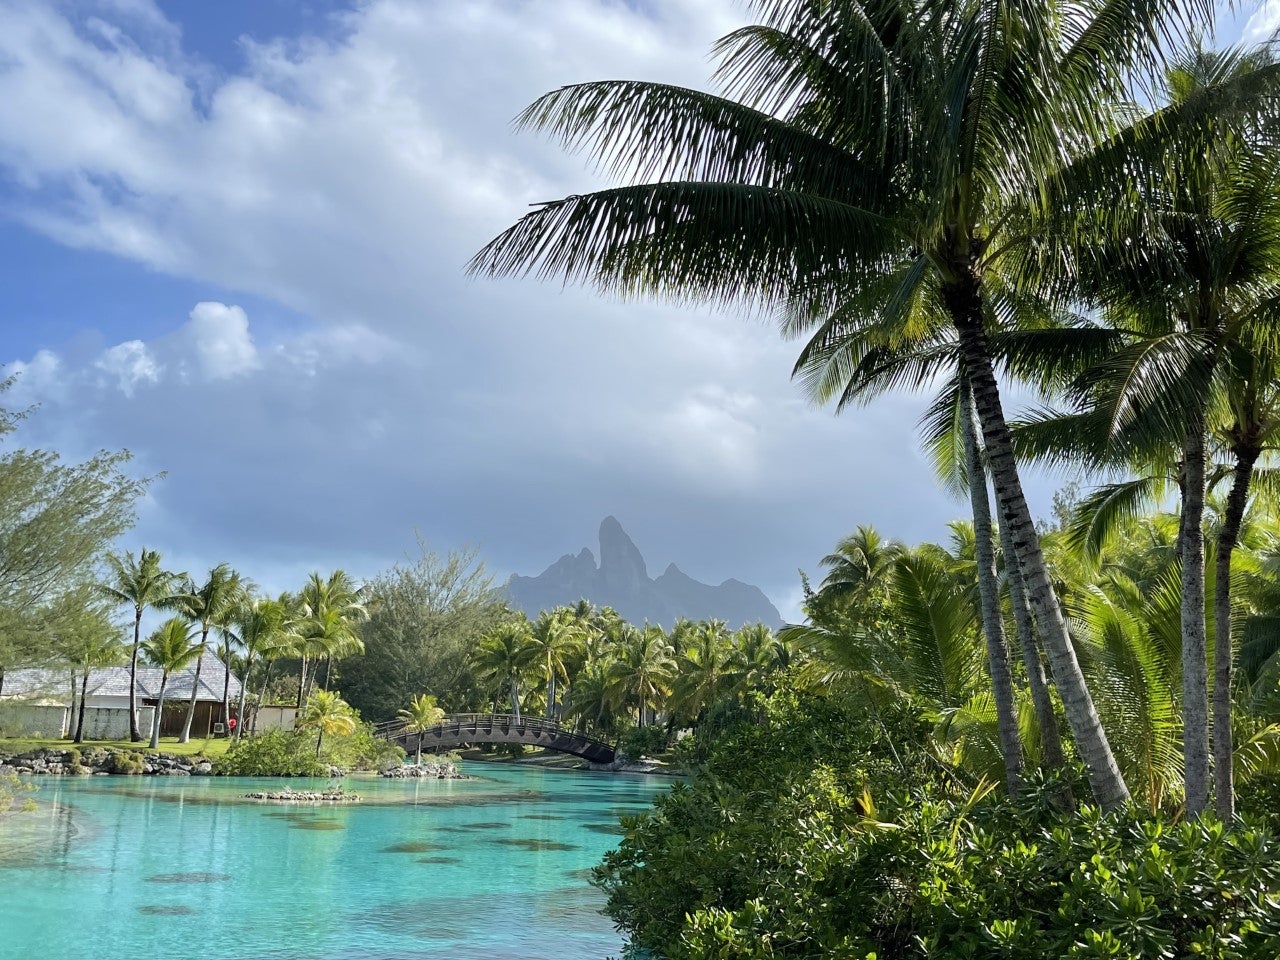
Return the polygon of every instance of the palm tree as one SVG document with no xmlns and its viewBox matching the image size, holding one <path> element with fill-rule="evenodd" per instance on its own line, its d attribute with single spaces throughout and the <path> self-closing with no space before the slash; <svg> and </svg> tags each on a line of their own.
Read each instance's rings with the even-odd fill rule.
<svg viewBox="0 0 1280 960">
<path fill-rule="evenodd" d="M 626 699 L 637 703 L 637 726 L 645 726 L 646 708 L 651 704 L 656 705 L 667 692 L 676 672 L 676 665 L 665 635 L 660 627 L 647 626 L 643 629 L 629 627 L 616 648 L 616 657 L 609 669 L 609 676 Z"/>
<path fill-rule="evenodd" d="M 567 666 L 584 646 L 586 631 L 564 610 L 542 612 L 533 624 L 531 636 L 543 662 L 548 689 L 547 700 L 547 718 L 553 720 L 557 718 L 556 694 L 558 678 L 568 683 L 569 676 Z"/>
<path fill-rule="evenodd" d="M 326 662 L 326 688 L 333 660 L 361 652 L 364 648 L 355 631 L 355 624 L 368 619 L 368 611 L 360 589 L 345 571 L 337 569 L 326 579 L 317 572 L 312 573 L 299 595 L 304 608 L 304 621 L 300 633 L 316 641 L 303 649 L 299 706 L 304 701 L 315 681 L 316 671 L 307 674 L 309 655 L 313 653 L 317 662 L 322 656 Z"/>
<path fill-rule="evenodd" d="M 195 711 L 203 662 L 209 633 L 213 628 L 227 623 L 241 601 L 245 591 L 245 584 L 239 574 L 224 562 L 211 569 L 205 583 L 198 587 L 189 580 L 178 605 L 186 617 L 199 627 L 199 650 L 187 714 L 179 742 L 188 743 Z M 227 685 L 224 684 L 224 705 L 227 698 Z M 229 676 L 230 664 L 223 664 Z"/>
<path fill-rule="evenodd" d="M 705 710 L 719 700 L 735 682 L 734 668 L 745 669 L 745 664 L 739 664 L 735 647 L 723 621 L 707 621 L 695 626 L 686 640 L 683 651 L 675 657 L 676 667 L 670 700 L 671 711 L 696 725 Z"/>
<path fill-rule="evenodd" d="M 320 690 L 314 692 L 308 700 L 305 708 L 297 723 L 298 729 L 317 729 L 316 758 L 320 757 L 323 739 L 326 734 L 335 735 L 348 735 L 356 729 L 356 721 L 352 714 L 350 706 L 337 694 L 330 691 Z"/>
<path fill-rule="evenodd" d="M 186 668 L 201 655 L 202 645 L 195 642 L 196 630 L 185 617 L 173 617 L 164 623 L 148 637 L 141 649 L 148 662 L 162 669 L 162 674 L 157 702 L 152 720 L 150 747 L 155 750 L 158 746 L 161 722 L 168 681 L 171 675 Z"/>
<path fill-rule="evenodd" d="M 562 88 L 539 99 L 522 114 L 520 123 L 553 131 L 568 147 L 594 150 L 604 168 L 632 180 L 625 185 L 543 204 L 486 246 L 472 261 L 472 271 L 498 276 L 535 272 L 593 284 L 602 290 L 724 304 L 745 302 L 782 315 L 789 330 L 839 338 L 845 329 L 885 319 L 864 314 L 864 293 L 888 273 L 901 281 L 888 303 L 897 312 L 926 294 L 938 300 L 955 331 L 984 443 L 998 507 L 1095 796 L 1108 809 L 1122 804 L 1128 796 L 1074 652 L 1021 485 L 994 371 L 985 299 L 987 284 L 1038 245 L 1044 233 L 1037 218 L 1049 178 L 1112 131 L 1131 76 L 1151 73 L 1162 52 L 1212 18 L 1212 5 L 1202 0 L 1149 4 L 1106 4 L 1061 0 L 1010 10 L 1003 4 L 922 4 L 913 0 L 757 0 L 764 23 L 735 31 L 718 44 L 727 97 L 654 83 L 609 81 Z"/>
<path fill-rule="evenodd" d="M 413 733 L 420 733 L 437 726 L 443 721 L 446 712 L 437 705 L 435 695 L 422 694 L 412 699 L 409 708 L 398 710 L 398 716 L 405 721 L 404 730 Z M 419 736 L 416 746 L 416 765 L 421 765 L 422 740 Z"/>
<path fill-rule="evenodd" d="M 142 738 L 137 719 L 137 697 L 136 672 L 141 641 L 140 626 L 144 611 L 150 607 L 162 609 L 173 607 L 180 600 L 182 585 L 186 578 L 185 573 L 174 573 L 162 569 L 160 552 L 142 548 L 138 556 L 126 552 L 123 557 L 113 553 L 107 556 L 107 578 L 99 587 L 101 594 L 112 602 L 132 606 L 134 614 L 133 641 L 130 658 L 129 721 L 131 742 L 140 742 Z"/>
<path fill-rule="evenodd" d="M 243 669 L 240 694 L 237 712 L 236 741 L 242 738 L 245 726 L 245 707 L 250 678 L 255 662 L 275 655 L 285 634 L 289 613 L 285 596 L 277 600 L 262 598 L 246 599 L 235 612 L 235 627 L 243 653 Z"/>
<path fill-rule="evenodd" d="M 503 688 L 508 689 L 514 717 L 519 723 L 522 684 L 539 660 L 540 650 L 534 643 L 528 621 L 524 617 L 499 624 L 479 642 L 472 656 L 472 662 L 479 678 L 495 692 L 495 706 Z"/>
</svg>

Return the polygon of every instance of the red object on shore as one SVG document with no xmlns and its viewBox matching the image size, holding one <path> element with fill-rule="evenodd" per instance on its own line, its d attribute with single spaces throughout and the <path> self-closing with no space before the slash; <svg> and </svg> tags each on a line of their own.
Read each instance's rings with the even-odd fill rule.
<svg viewBox="0 0 1280 960">
<path fill-rule="evenodd" d="M 233 717 L 228 720 L 228 729 L 230 732 L 234 732 L 236 728 L 237 722 L 236 718 Z"/>
</svg>

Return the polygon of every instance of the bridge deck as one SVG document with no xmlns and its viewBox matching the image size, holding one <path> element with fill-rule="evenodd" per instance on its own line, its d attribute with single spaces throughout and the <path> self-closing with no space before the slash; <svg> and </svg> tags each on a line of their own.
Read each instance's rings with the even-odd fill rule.
<svg viewBox="0 0 1280 960">
<path fill-rule="evenodd" d="M 408 752 L 415 752 L 420 744 L 424 750 L 440 750 L 481 743 L 520 743 L 569 754 L 597 763 L 612 763 L 615 758 L 614 746 L 562 727 L 553 721 L 537 717 L 522 716 L 518 718 L 511 714 L 461 714 L 447 716 L 441 724 L 419 732 L 406 730 L 404 721 L 395 721 L 377 726 L 377 735 L 395 742 Z"/>
</svg>

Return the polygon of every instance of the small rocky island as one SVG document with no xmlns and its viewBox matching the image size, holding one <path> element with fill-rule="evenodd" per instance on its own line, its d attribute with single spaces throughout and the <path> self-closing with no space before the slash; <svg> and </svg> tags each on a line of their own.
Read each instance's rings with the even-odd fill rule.
<svg viewBox="0 0 1280 960">
<path fill-rule="evenodd" d="M 244 795 L 245 799 L 266 802 L 288 804 L 347 804 L 360 802 L 362 798 L 357 794 L 349 794 L 341 787 L 320 791 L 301 791 L 288 789 L 262 792 L 252 792 Z"/>
<path fill-rule="evenodd" d="M 405 763 L 383 768 L 379 772 L 380 777 L 395 779 L 470 779 L 459 771 L 456 764 L 451 758 L 423 758 L 420 764 Z"/>
</svg>

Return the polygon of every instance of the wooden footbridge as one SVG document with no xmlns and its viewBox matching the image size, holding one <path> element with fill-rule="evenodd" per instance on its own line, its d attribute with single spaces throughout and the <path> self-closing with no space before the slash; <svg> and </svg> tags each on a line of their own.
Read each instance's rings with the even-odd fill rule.
<svg viewBox="0 0 1280 960">
<path fill-rule="evenodd" d="M 398 744 L 408 753 L 415 753 L 420 745 L 423 750 L 436 751 L 456 748 L 468 744 L 498 743 L 531 745 L 580 757 L 594 763 L 612 763 L 616 756 L 612 745 L 583 735 L 544 718 L 503 714 L 459 714 L 447 716 L 439 725 L 420 731 L 408 731 L 403 721 L 394 721 L 376 726 L 377 735 Z"/>
</svg>

